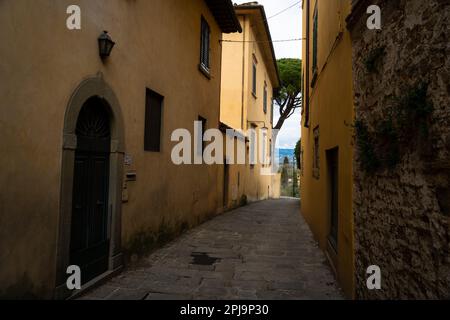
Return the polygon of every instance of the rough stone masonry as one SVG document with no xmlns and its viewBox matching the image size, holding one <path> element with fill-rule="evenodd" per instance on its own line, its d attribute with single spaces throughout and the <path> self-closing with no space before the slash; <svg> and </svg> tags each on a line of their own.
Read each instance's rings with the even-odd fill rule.
<svg viewBox="0 0 450 320">
<path fill-rule="evenodd" d="M 356 265 L 356 297 L 363 299 L 450 299 L 450 106 L 449 102 L 450 82 L 450 45 L 448 40 L 450 8 L 450 0 L 395 0 L 354 1 L 354 11 L 348 20 L 353 42 L 353 76 L 355 96 L 355 120 L 366 124 L 371 138 L 366 137 L 365 150 L 357 150 L 354 161 L 354 202 Z M 368 291 L 366 284 L 366 271 L 369 265 L 379 265 L 382 273 L 382 290 Z M 368 30 L 366 24 L 367 16 L 365 10 L 371 4 L 379 5 L 382 13 L 382 30 Z M 370 149 L 372 158 L 386 159 L 393 158 L 389 166 L 378 165 L 372 173 L 364 171 L 363 153 Z M 424 114 L 425 104 L 433 107 L 426 120 L 419 117 Z M 426 104 L 420 97 L 422 85 L 426 88 Z M 401 122 L 400 117 L 416 120 L 409 123 Z"/>
</svg>

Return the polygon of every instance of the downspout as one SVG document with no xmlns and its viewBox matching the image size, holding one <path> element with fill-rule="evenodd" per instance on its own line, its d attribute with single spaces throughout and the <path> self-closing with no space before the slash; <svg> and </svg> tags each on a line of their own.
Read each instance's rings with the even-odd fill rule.
<svg viewBox="0 0 450 320">
<path fill-rule="evenodd" d="M 244 107 L 245 95 L 244 88 L 245 90 L 244 84 L 245 86 L 245 55 L 246 37 L 245 33 L 246 29 L 246 18 L 244 14 L 243 19 L 243 44 L 242 65 L 242 82 L 241 103 L 241 126 L 242 130 L 245 130 L 244 125 Z"/>
<path fill-rule="evenodd" d="M 306 58 L 306 66 L 305 75 L 306 79 L 304 79 L 305 81 L 305 93 L 304 102 L 306 103 L 305 112 L 305 119 L 304 126 L 308 128 L 309 127 L 310 109 L 309 99 L 310 85 L 310 65 L 309 67 L 310 61 L 310 0 L 307 0 L 306 3 Z"/>
</svg>

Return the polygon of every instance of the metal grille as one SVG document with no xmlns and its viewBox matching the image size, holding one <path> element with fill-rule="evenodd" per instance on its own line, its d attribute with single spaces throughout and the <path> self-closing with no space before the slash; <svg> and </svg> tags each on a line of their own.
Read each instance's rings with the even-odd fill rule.
<svg viewBox="0 0 450 320">
<path fill-rule="evenodd" d="M 80 113 L 77 124 L 76 131 L 77 136 L 81 137 L 90 138 L 110 138 L 110 132 L 109 115 L 106 109 L 103 107 L 98 98 L 92 98 L 84 105 Z"/>
</svg>

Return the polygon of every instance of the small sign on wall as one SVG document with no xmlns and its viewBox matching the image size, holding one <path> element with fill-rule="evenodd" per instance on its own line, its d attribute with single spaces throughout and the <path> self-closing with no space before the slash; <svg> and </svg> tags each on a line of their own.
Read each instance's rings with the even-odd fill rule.
<svg viewBox="0 0 450 320">
<path fill-rule="evenodd" d="M 133 159 L 132 155 L 128 154 L 125 154 L 124 159 L 124 164 L 127 166 L 131 166 L 133 163 Z"/>
<path fill-rule="evenodd" d="M 124 182 L 122 192 L 122 202 L 124 203 L 128 202 L 129 198 L 128 191 L 128 187 L 127 182 Z"/>
</svg>

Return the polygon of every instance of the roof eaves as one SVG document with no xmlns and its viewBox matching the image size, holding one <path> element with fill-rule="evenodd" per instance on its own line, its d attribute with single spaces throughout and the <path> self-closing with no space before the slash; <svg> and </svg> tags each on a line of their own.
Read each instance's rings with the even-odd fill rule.
<svg viewBox="0 0 450 320">
<path fill-rule="evenodd" d="M 264 6 L 259 4 L 243 4 L 241 5 L 236 5 L 234 6 L 236 10 L 259 10 L 261 14 L 265 28 L 268 39 L 270 44 L 270 48 L 272 56 L 276 73 L 276 75 L 279 85 L 281 85 L 281 80 L 280 78 L 278 66 L 272 39 L 269 26 L 268 24 L 268 20 L 265 11 Z"/>
<path fill-rule="evenodd" d="M 204 0 L 212 13 L 223 33 L 229 33 L 242 32 L 242 28 L 238 19 L 235 12 L 233 4 L 231 0 Z"/>
</svg>

